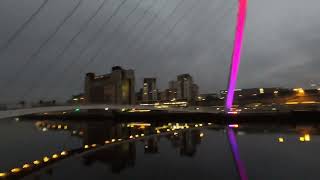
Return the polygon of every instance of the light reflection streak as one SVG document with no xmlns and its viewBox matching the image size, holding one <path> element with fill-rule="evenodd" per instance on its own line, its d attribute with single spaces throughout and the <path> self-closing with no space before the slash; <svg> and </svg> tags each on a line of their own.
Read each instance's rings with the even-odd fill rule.
<svg viewBox="0 0 320 180">
<path fill-rule="evenodd" d="M 232 153 L 234 161 L 235 161 L 236 166 L 238 173 L 239 176 L 241 180 L 248 180 L 248 178 L 245 167 L 240 157 L 239 151 L 237 143 L 235 134 L 233 129 L 228 127 L 227 130 L 227 134 L 228 138 Z"/>
</svg>

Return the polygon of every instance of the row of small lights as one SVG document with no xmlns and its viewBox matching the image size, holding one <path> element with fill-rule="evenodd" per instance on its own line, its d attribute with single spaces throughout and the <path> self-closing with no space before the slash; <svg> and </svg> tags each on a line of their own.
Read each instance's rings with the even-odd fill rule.
<svg viewBox="0 0 320 180">
<path fill-rule="evenodd" d="M 23 171 L 28 171 L 32 169 L 32 168 L 36 168 L 41 166 L 42 165 L 46 163 L 53 162 L 51 161 L 58 160 L 60 158 L 65 157 L 70 154 L 66 151 L 62 151 L 62 152 L 58 154 L 54 154 L 51 156 L 46 156 L 41 159 L 43 160 L 36 160 L 31 163 L 27 163 L 25 164 L 21 167 L 17 167 L 12 169 L 8 172 L 1 172 L 0 174 L 0 178 L 5 178 L 9 176 L 16 175 L 17 175 Z"/>
<path fill-rule="evenodd" d="M 47 124 L 43 122 L 38 122 L 37 121 L 36 126 L 43 131 L 47 131 L 48 129 L 61 130 L 69 130 L 67 125 L 57 124 Z M 72 133 L 74 135 L 78 134 L 79 135 L 81 136 L 85 133 L 81 130 L 78 132 L 77 130 L 73 130 Z"/>
<path fill-rule="evenodd" d="M 0 172 L 0 178 L 5 178 L 11 176 L 19 175 L 19 173 L 25 172 L 31 170 L 32 170 L 32 168 L 40 167 L 40 165 L 43 165 L 47 163 L 52 162 L 55 160 L 57 160 L 62 157 L 66 157 L 72 155 L 71 151 L 62 151 L 62 152 L 58 154 L 54 154 L 51 156 L 46 156 L 41 159 L 43 160 L 36 160 L 31 163 L 27 163 L 25 164 L 21 167 L 17 167 L 12 169 L 8 172 Z M 182 126 L 177 123 L 173 126 L 170 122 L 168 125 L 172 127 L 170 128 L 165 128 L 162 133 L 186 129 L 190 128 L 189 124 L 185 124 Z M 123 139 L 120 138 L 116 139 L 106 140 L 104 143 L 105 145 L 120 142 L 125 140 Z M 145 134 L 141 133 L 143 134 L 130 135 L 128 139 L 126 140 L 131 140 L 145 137 Z M 83 148 L 84 151 L 94 148 L 98 147 L 100 145 L 96 144 L 93 144 L 89 145 L 84 145 Z M 203 124 L 196 124 L 193 126 L 197 128 L 199 127 L 203 127 Z M 159 134 L 161 133 L 161 128 L 157 129 L 156 127 L 156 133 Z M 200 133 L 200 137 L 202 137 L 205 135 L 202 133 Z M 213 123 L 208 123 L 209 127 Z M 177 132 L 175 132 L 174 135 L 177 135 Z M 167 126 L 162 126 L 165 127 L 169 127 Z"/>
</svg>

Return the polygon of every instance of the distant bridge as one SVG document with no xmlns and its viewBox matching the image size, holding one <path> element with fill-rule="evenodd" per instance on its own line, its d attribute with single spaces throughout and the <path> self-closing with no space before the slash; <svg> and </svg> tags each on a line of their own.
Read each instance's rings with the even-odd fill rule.
<svg viewBox="0 0 320 180">
<path fill-rule="evenodd" d="M 13 117 L 17 117 L 25 115 L 35 114 L 40 113 L 61 112 L 66 111 L 72 111 L 78 109 L 82 110 L 99 109 L 113 110 L 130 109 L 137 109 L 156 110 L 164 110 L 170 112 L 182 112 L 191 113 L 196 112 L 209 113 L 209 112 L 213 113 L 214 109 L 212 108 L 201 107 L 201 108 L 194 107 L 178 108 L 171 107 L 163 109 L 162 108 L 158 108 L 154 106 L 131 105 L 119 105 L 97 104 L 93 104 L 91 105 L 80 105 L 60 106 L 38 107 L 34 108 L 18 109 L 14 110 L 0 111 L 0 119 L 8 118 Z"/>
</svg>

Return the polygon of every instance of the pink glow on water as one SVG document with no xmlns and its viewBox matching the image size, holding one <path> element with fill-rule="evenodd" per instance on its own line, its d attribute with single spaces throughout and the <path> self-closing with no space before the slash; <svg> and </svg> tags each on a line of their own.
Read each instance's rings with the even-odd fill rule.
<svg viewBox="0 0 320 180">
<path fill-rule="evenodd" d="M 242 160 L 241 160 L 239 151 L 237 142 L 235 133 L 232 128 L 228 128 L 227 131 L 228 139 L 230 144 L 233 157 L 238 173 L 239 177 L 240 180 L 248 180 L 248 178 L 245 166 Z"/>
<path fill-rule="evenodd" d="M 247 0 L 239 0 L 238 10 L 237 23 L 235 36 L 233 53 L 232 58 L 230 73 L 229 78 L 229 84 L 228 88 L 226 104 L 225 105 L 227 110 L 229 110 L 232 108 L 234 96 L 234 92 L 236 87 L 236 83 L 238 74 L 241 57 L 241 52 L 243 41 L 244 30 L 246 17 L 247 7 Z"/>
</svg>

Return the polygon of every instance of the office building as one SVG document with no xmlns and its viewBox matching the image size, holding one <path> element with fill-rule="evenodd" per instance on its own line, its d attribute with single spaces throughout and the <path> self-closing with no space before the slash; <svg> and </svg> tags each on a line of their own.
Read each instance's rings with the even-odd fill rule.
<svg viewBox="0 0 320 180">
<path fill-rule="evenodd" d="M 119 104 L 135 104 L 135 76 L 133 70 L 126 70 L 118 66 L 112 67 L 112 72 L 108 74 L 98 76 L 93 73 L 87 73 L 85 80 L 85 99 L 86 103 L 96 103 Z"/>
</svg>

